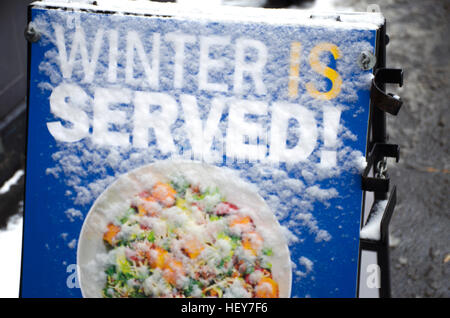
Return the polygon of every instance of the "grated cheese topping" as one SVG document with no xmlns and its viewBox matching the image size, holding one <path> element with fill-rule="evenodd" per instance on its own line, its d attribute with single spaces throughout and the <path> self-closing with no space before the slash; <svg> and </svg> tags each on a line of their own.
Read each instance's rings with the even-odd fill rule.
<svg viewBox="0 0 450 318">
<path fill-rule="evenodd" d="M 103 239 L 108 251 L 108 258 L 115 260 L 109 263 L 105 271 L 105 282 L 102 294 L 105 297 L 278 297 L 278 284 L 273 277 L 271 268 L 273 253 L 270 245 L 255 224 L 248 209 L 236 206 L 221 194 L 218 188 L 204 187 L 188 182 L 183 178 L 178 176 L 167 183 L 156 182 L 131 198 L 129 208 L 109 223 L 104 231 Z"/>
</svg>

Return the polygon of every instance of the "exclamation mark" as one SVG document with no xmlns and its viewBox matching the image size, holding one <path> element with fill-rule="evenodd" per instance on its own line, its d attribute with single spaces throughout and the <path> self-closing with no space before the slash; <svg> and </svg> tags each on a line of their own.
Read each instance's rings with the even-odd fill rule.
<svg viewBox="0 0 450 318">
<path fill-rule="evenodd" d="M 299 42 L 293 42 L 291 43 L 290 66 L 289 76 L 288 93 L 289 97 L 294 98 L 298 96 L 299 75 L 300 59 L 301 47 L 301 43 Z"/>
<path fill-rule="evenodd" d="M 339 126 L 341 111 L 335 107 L 325 106 L 323 109 L 323 124 L 324 128 L 323 135 L 323 148 L 321 152 L 321 156 L 320 165 L 324 168 L 331 168 L 337 165 L 337 155 L 336 151 L 337 143 L 337 137 Z"/>
</svg>

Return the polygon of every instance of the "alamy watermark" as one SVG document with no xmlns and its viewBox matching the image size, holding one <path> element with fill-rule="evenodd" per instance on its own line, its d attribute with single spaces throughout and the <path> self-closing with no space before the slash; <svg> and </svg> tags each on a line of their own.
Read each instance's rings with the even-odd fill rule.
<svg viewBox="0 0 450 318">
<path fill-rule="evenodd" d="M 69 275 L 67 276 L 66 283 L 67 288 L 71 289 L 76 288 L 80 288 L 78 277 L 78 265 L 76 264 L 70 264 L 66 267 L 66 271 Z"/>
<path fill-rule="evenodd" d="M 366 285 L 369 289 L 380 288 L 381 273 L 380 266 L 376 264 L 369 264 L 366 269 L 366 273 L 368 274 L 366 278 Z"/>
</svg>

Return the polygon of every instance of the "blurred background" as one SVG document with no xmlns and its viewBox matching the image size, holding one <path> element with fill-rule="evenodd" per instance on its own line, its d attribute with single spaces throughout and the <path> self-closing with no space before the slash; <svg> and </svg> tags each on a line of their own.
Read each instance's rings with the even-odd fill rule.
<svg viewBox="0 0 450 318">
<path fill-rule="evenodd" d="M 418 2 L 403 0 L 373 0 L 369 1 L 341 0 L 224 0 L 216 2 L 228 5 L 322 11 L 355 11 L 380 10 L 387 20 L 387 30 L 390 40 L 387 50 L 387 67 L 404 69 L 404 84 L 402 88 L 388 86 L 388 91 L 401 96 L 405 104 L 397 116 L 388 116 L 387 128 L 390 142 L 401 146 L 400 163 L 388 162 L 388 170 L 392 184 L 397 185 L 398 197 L 390 228 L 391 291 L 393 297 L 450 297 L 450 158 L 449 154 L 450 126 L 450 87 L 448 83 L 450 71 L 450 43 L 447 38 L 450 33 L 450 0 L 426 0 Z M 0 297 L 17 297 L 19 289 L 23 202 L 26 126 L 27 49 L 24 37 L 28 0 L 1 0 L 0 5 L 0 37 L 3 43 L 0 53 L 0 251 L 2 261 L 0 265 Z M 183 2 L 202 2 L 198 0 L 184 0 Z"/>
</svg>

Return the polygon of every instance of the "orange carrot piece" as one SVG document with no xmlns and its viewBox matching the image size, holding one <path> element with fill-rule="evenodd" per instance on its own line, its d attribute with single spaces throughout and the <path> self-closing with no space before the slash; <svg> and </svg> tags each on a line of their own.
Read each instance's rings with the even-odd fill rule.
<svg viewBox="0 0 450 318">
<path fill-rule="evenodd" d="M 147 212 L 143 205 L 139 205 L 138 208 L 138 212 L 139 216 L 144 216 L 148 213 Z"/>
<path fill-rule="evenodd" d="M 163 182 L 158 182 L 153 186 L 151 194 L 153 198 L 167 206 L 173 205 L 175 202 L 176 189 L 175 191 L 169 184 L 161 183 Z"/>
<path fill-rule="evenodd" d="M 204 247 L 197 239 L 193 238 L 188 240 L 187 240 L 184 245 L 183 249 L 191 259 L 195 258 L 203 251 Z"/>
<path fill-rule="evenodd" d="M 174 259 L 170 259 L 165 263 L 164 268 L 163 276 L 170 284 L 175 285 L 177 280 L 179 276 L 184 274 L 183 268 L 183 264 L 181 262 Z"/>
<path fill-rule="evenodd" d="M 263 239 L 260 234 L 254 231 L 253 231 L 246 233 L 243 238 L 242 243 L 243 248 L 250 251 L 253 255 L 255 255 L 259 252 L 262 247 L 263 243 Z"/>
<path fill-rule="evenodd" d="M 279 296 L 278 284 L 271 278 L 267 277 L 262 277 L 255 289 L 255 294 L 257 298 L 278 298 Z"/>
<path fill-rule="evenodd" d="M 120 231 L 121 229 L 120 227 L 115 225 L 111 223 L 110 222 L 107 226 L 108 230 L 104 233 L 103 238 L 103 239 L 111 245 L 114 238 Z"/>
<path fill-rule="evenodd" d="M 147 256 L 149 263 L 149 265 L 153 268 L 158 268 L 162 269 L 164 266 L 167 260 L 168 252 L 158 247 L 156 247 L 147 252 Z"/>
<path fill-rule="evenodd" d="M 248 216 L 238 216 L 234 218 L 233 218 L 230 224 L 230 227 L 233 227 L 239 225 L 244 225 L 251 224 L 252 221 L 250 217 Z"/>
</svg>

